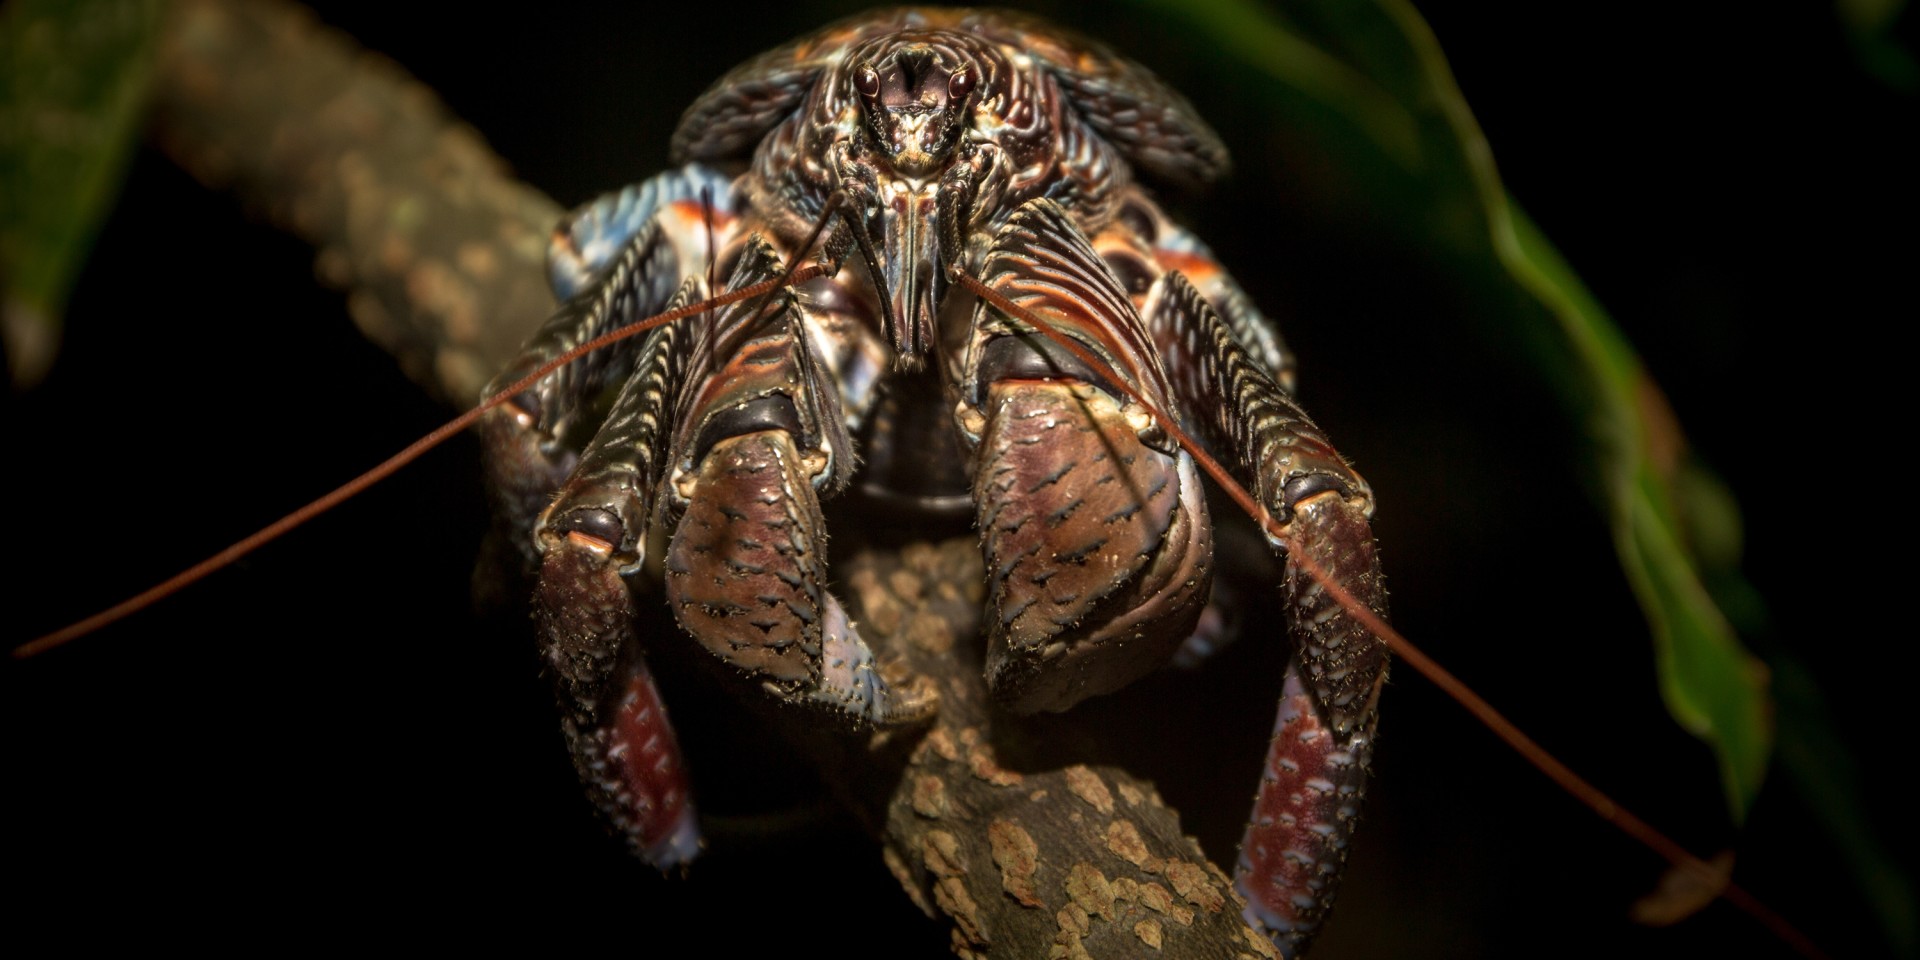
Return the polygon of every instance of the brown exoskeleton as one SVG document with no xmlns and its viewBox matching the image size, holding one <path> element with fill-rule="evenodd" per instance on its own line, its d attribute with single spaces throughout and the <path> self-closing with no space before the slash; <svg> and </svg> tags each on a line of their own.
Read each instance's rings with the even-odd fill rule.
<svg viewBox="0 0 1920 960">
<path fill-rule="evenodd" d="M 1194 633 L 1206 605 L 1215 558 L 1198 468 L 1174 440 L 1178 418 L 1237 468 L 1273 523 L 1268 538 L 1291 561 L 1284 579 L 1296 650 L 1285 677 L 1279 721 L 1238 869 L 1248 917 L 1291 954 L 1308 942 L 1329 905 L 1358 811 L 1387 661 L 1384 647 L 1314 579 L 1332 577 L 1381 615 L 1386 601 L 1368 523 L 1372 494 L 1289 396 L 1290 360 L 1270 325 L 1200 242 L 1168 219 L 1135 177 L 1198 184 L 1225 171 L 1226 151 L 1184 100 L 1136 65 L 1093 43 L 1010 13 L 898 10 L 854 18 L 761 56 L 726 76 L 687 111 L 673 144 L 683 168 L 582 208 L 555 235 L 554 286 L 567 303 L 495 382 L 499 390 L 582 344 L 634 320 L 820 263 L 824 275 L 574 362 L 513 399 L 483 423 L 497 504 L 538 582 L 534 612 L 576 766 L 598 806 L 640 856 L 663 867 L 690 860 L 699 843 L 687 779 L 637 638 L 628 579 L 642 573 L 656 515 L 670 532 L 662 563 L 666 599 L 691 637 L 779 700 L 813 704 L 849 726 L 912 727 L 937 710 L 937 690 L 916 678 L 890 680 L 828 586 L 822 497 L 860 482 L 895 498 L 972 502 L 987 570 L 987 675 L 994 698 L 1014 711 L 1064 710 L 1153 671 Z M 601 392 L 617 396 L 583 450 L 568 445 Z M 1081 349 L 1039 335 L 1036 314 Z"/>
</svg>

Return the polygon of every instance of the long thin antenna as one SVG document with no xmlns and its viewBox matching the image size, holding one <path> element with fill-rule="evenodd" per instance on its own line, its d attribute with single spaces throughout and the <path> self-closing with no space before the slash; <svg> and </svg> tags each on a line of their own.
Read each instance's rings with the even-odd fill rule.
<svg viewBox="0 0 1920 960">
<path fill-rule="evenodd" d="M 813 262 L 781 277 L 745 287 L 622 327 L 587 342 L 550 361 L 476 407 L 451 420 L 368 471 L 184 571 L 108 609 L 13 649 L 11 656 L 17 661 L 33 657 L 117 622 L 194 583 L 280 537 L 370 487 L 468 427 L 486 413 L 534 385 L 558 368 L 598 349 L 669 323 L 738 301 L 753 298 L 791 284 L 805 282 L 825 273 L 827 267 Z"/>
</svg>

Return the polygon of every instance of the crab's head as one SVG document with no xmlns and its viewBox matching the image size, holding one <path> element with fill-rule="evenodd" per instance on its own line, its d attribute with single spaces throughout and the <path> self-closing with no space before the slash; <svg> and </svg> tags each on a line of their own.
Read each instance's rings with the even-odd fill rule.
<svg viewBox="0 0 1920 960">
<path fill-rule="evenodd" d="M 925 178 L 944 167 L 952 157 L 968 122 L 970 107 L 993 67 L 971 45 L 954 42 L 953 34 L 905 34 L 887 38 L 850 57 L 846 79 L 860 106 L 864 130 L 876 152 L 902 177 Z"/>
</svg>

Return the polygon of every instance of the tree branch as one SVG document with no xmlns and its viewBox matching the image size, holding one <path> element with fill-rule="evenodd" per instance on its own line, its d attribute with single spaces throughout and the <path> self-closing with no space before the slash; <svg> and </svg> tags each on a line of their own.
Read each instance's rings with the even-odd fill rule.
<svg viewBox="0 0 1920 960">
<path fill-rule="evenodd" d="M 450 402 L 467 406 L 553 306 L 543 267 L 547 237 L 563 211 L 554 201 L 516 179 L 474 130 L 454 118 L 436 96 L 390 61 L 319 25 L 307 11 L 285 3 L 187 2 L 176 5 L 162 43 L 155 87 L 157 138 L 163 149 L 209 188 L 235 193 L 248 207 L 317 247 L 317 271 L 325 283 L 348 291 L 352 318 L 367 336 L 394 356 L 414 381 Z"/>
</svg>

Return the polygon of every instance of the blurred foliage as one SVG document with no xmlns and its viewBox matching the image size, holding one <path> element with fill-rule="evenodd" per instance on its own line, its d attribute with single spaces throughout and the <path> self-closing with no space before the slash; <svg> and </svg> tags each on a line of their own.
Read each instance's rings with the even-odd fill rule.
<svg viewBox="0 0 1920 960">
<path fill-rule="evenodd" d="M 61 316 L 70 288 L 123 179 L 140 124 L 162 9 L 161 0 L 14 0 L 0 10 L 0 342 L 4 342 L 9 375 L 17 390 L 37 382 L 53 361 L 60 340 Z"/>
<path fill-rule="evenodd" d="M 1738 558 L 1739 512 L 1687 453 L 1677 423 L 1623 335 L 1502 186 L 1489 150 L 1426 25 L 1408 4 L 1296 3 L 1281 13 L 1234 0 L 1182 5 L 1178 13 L 1272 82 L 1256 94 L 1271 99 L 1277 115 L 1332 154 L 1328 167 L 1348 171 L 1364 196 L 1397 212 L 1376 222 L 1401 224 L 1452 273 L 1482 292 L 1481 301 L 1506 308 L 1490 319 L 1511 326 L 1583 434 L 1609 515 L 1617 552 L 1655 634 L 1663 694 L 1677 722 L 1715 747 L 1731 809 L 1737 819 L 1748 809 L 1765 774 L 1771 739 L 1765 670 L 1741 648 L 1731 626 L 1702 586 L 1697 558 Z M 1682 486 L 1707 509 L 1686 509 L 1677 489 Z M 1706 525 L 1690 523 L 1695 514 L 1711 518 Z"/>
<path fill-rule="evenodd" d="M 1888 87 L 1910 95 L 1920 93 L 1920 62 L 1894 35 L 1895 28 L 1909 7 L 1905 0 L 1837 0 L 1836 9 L 1860 66 Z"/>
<path fill-rule="evenodd" d="M 1710 745 L 1719 761 L 1728 809 L 1737 823 L 1745 818 L 1767 774 L 1775 733 L 1774 684 L 1781 687 L 1782 766 L 1845 854 L 1893 944 L 1908 951 L 1913 940 L 1912 887 L 1860 822 L 1858 781 L 1813 682 L 1789 659 L 1775 661 L 1778 676 L 1743 647 L 1733 623 L 1756 635 L 1767 628 L 1764 604 L 1738 571 L 1743 536 L 1740 512 L 1725 484 L 1690 452 L 1679 423 L 1623 334 L 1500 181 L 1488 146 L 1427 24 L 1406 0 L 1355 3 L 1303 0 L 1278 9 L 1241 0 L 1135 0 L 1185 24 L 1228 57 L 1238 88 L 1324 157 L 1338 202 L 1372 207 L 1369 223 L 1404 231 L 1408 246 L 1427 251 L 1447 273 L 1471 289 L 1505 339 L 1525 346 L 1542 384 L 1550 385 L 1585 444 L 1588 471 L 1604 505 L 1620 563 L 1651 628 L 1663 698 L 1677 723 Z M 1897 0 L 1858 0 L 1842 5 L 1855 40 L 1866 37 L 1903 56 L 1886 34 L 1903 5 Z M 1905 83 L 1898 56 L 1868 67 L 1896 88 Z"/>
</svg>

